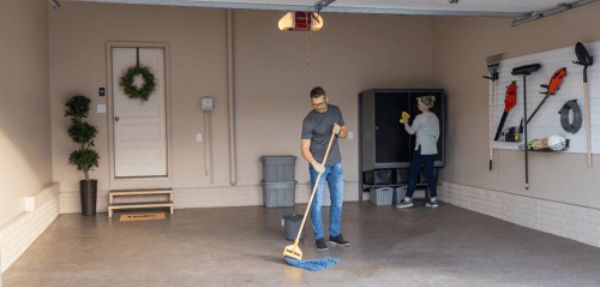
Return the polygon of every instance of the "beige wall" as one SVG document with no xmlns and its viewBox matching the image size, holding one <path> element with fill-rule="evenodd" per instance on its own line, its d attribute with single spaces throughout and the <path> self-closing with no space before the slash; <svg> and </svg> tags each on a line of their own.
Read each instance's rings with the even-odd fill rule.
<svg viewBox="0 0 600 287">
<path fill-rule="evenodd" d="M 488 73 L 485 62 L 486 57 L 507 51 L 507 57 L 529 54 L 564 47 L 573 46 L 578 41 L 586 42 L 600 39 L 600 17 L 600 2 L 511 29 L 509 19 L 479 18 L 435 18 L 434 33 L 434 78 L 437 85 L 446 89 L 449 96 L 449 126 L 447 151 L 448 163 L 441 175 L 441 180 L 467 185 L 521 194 L 541 198 L 593 207 L 600 208 L 600 195 L 597 187 L 600 182 L 600 163 L 597 156 L 593 157 L 596 165 L 592 168 L 586 168 L 585 155 L 579 154 L 546 154 L 534 153 L 530 154 L 530 191 L 524 191 L 524 162 L 522 153 L 512 151 L 496 150 L 494 158 L 494 172 L 489 172 L 487 168 L 488 102 L 488 82 L 480 77 Z"/>
<path fill-rule="evenodd" d="M 3 1 L 0 11 L 0 50 L 1 57 L 0 76 L 0 226 L 23 211 L 23 197 L 32 195 L 40 191 L 52 181 L 51 162 L 48 85 L 48 31 L 47 27 L 48 11 L 46 0 L 21 0 L 17 1 Z"/>
<path fill-rule="evenodd" d="M 310 65 L 306 64 L 306 33 L 278 32 L 276 25 L 280 12 L 234 11 L 236 116 L 238 169 L 240 192 L 247 190 L 241 187 L 258 185 L 261 177 L 258 156 L 266 154 L 293 154 L 299 156 L 299 137 L 302 118 L 310 109 L 307 93 L 314 85 L 323 85 L 330 95 L 332 103 L 339 105 L 351 130 L 357 131 L 357 95 L 361 90 L 376 88 L 430 87 L 432 82 L 432 20 L 428 17 L 410 17 L 325 14 L 325 29 L 310 36 Z M 198 192 L 211 185 L 209 177 L 203 175 L 202 145 L 195 142 L 195 134 L 202 131 L 203 121 L 198 100 L 203 96 L 217 97 L 217 108 L 214 118 L 216 178 L 214 186 L 229 187 L 226 94 L 226 31 L 225 10 L 79 3 L 65 2 L 60 13 L 50 13 L 51 94 L 54 179 L 61 183 L 61 192 L 75 192 L 77 180 L 81 177 L 67 162 L 68 153 L 74 148 L 65 131 L 68 123 L 63 117 L 63 103 L 73 93 L 82 93 L 92 98 L 94 104 L 107 103 L 107 99 L 96 96 L 98 87 L 107 85 L 105 41 L 136 41 L 167 42 L 170 48 L 171 112 L 173 175 L 173 188 Z M 96 146 L 102 157 L 100 166 L 92 175 L 100 181 L 100 190 L 109 190 L 108 114 L 92 114 L 90 120 L 100 129 Z M 358 146 L 356 137 L 341 144 L 348 182 L 358 181 Z M 302 183 L 307 182 L 306 165 L 302 162 L 297 165 L 296 177 Z"/>
<path fill-rule="evenodd" d="M 170 46 L 170 84 L 172 141 L 173 145 L 174 177 L 175 185 L 188 187 L 201 185 L 209 179 L 202 174 L 202 145 L 195 143 L 195 133 L 202 129 L 202 115 L 199 108 L 199 98 L 207 95 L 216 96 L 220 106 L 215 113 L 214 128 L 216 137 L 220 139 L 215 146 L 216 158 L 227 158 L 227 148 L 222 140 L 226 134 L 226 111 L 223 105 L 225 93 L 225 20 L 223 11 L 141 6 L 79 4 L 66 2 L 59 13 L 50 13 L 51 97 L 52 112 L 53 168 L 55 180 L 62 183 L 61 191 L 73 192 L 78 190 L 78 180 L 84 176 L 72 166 L 68 165 L 68 155 L 76 146 L 65 133 L 69 123 L 64 117 L 64 103 L 70 96 L 79 93 L 92 98 L 92 110 L 89 119 L 99 130 L 96 147 L 101 156 L 100 167 L 91 173 L 99 182 L 99 191 L 109 190 L 109 163 L 108 114 L 95 114 L 95 104 L 108 104 L 107 97 L 98 97 L 98 87 L 108 87 L 106 50 L 105 43 L 111 41 L 167 42 Z M 218 170 L 227 172 L 223 161 L 216 161 Z M 219 183 L 225 183 L 226 174 L 216 176 Z"/>
<path fill-rule="evenodd" d="M 292 153 L 300 157 L 299 149 L 300 131 L 303 118 L 311 109 L 308 93 L 313 86 L 322 85 L 328 93 L 332 103 L 340 106 L 347 124 L 356 134 L 358 127 L 358 93 L 363 90 L 375 88 L 416 87 L 430 87 L 431 81 L 432 30 L 431 19 L 426 17 L 403 17 L 329 14 L 325 16 L 325 28 L 309 37 L 310 65 L 306 65 L 306 35 L 302 33 L 283 33 L 274 28 L 280 13 L 245 12 L 236 17 L 236 48 L 237 108 L 239 144 L 240 180 L 246 184 L 256 184 L 260 174 L 252 171 L 260 168 L 257 158 L 263 154 Z M 347 181 L 358 182 L 358 138 L 342 142 L 341 148 Z M 302 182 L 308 180 L 306 169 L 308 165 L 302 161 L 298 166 L 297 178 Z"/>
</svg>

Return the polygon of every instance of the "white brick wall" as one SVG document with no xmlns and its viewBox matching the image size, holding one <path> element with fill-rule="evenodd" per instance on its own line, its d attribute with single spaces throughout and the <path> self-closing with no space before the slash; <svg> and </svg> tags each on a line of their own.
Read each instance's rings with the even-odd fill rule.
<svg viewBox="0 0 600 287">
<path fill-rule="evenodd" d="M 501 191 L 490 190 L 445 182 L 441 182 L 439 189 L 439 198 L 443 201 L 464 208 L 488 215 L 523 226 L 581 242 L 593 246 L 600 247 L 600 210 L 592 208 L 524 196 Z"/>
<path fill-rule="evenodd" d="M 4 273 L 27 249 L 50 224 L 55 220 L 59 213 L 58 186 L 57 184 L 43 190 L 35 198 L 35 210 L 31 212 L 26 212 L 22 214 L 0 227 L 0 271 Z"/>
<path fill-rule="evenodd" d="M 174 189 L 174 201 L 176 209 L 192 208 L 215 207 L 252 206 L 263 205 L 263 193 L 261 184 L 251 186 L 230 186 L 224 187 L 184 188 Z M 79 213 L 81 208 L 79 192 L 60 192 L 60 213 Z M 296 203 L 306 203 L 311 191 L 309 183 L 296 184 Z M 358 201 L 358 182 L 346 182 L 344 195 L 345 201 Z M 108 203 L 108 195 L 107 191 L 99 191 L 97 207 L 98 212 L 106 212 Z M 325 205 L 329 205 L 329 200 L 324 198 Z"/>
</svg>

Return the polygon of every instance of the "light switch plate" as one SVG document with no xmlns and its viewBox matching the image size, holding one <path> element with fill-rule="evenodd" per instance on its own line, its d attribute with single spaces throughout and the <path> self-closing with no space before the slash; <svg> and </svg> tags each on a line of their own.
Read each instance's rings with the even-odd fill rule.
<svg viewBox="0 0 600 287">
<path fill-rule="evenodd" d="M 354 138 L 354 134 L 353 131 L 349 131 L 347 137 L 350 141 L 351 140 Z"/>
<path fill-rule="evenodd" d="M 202 133 L 197 133 L 196 136 L 196 142 L 201 142 L 203 141 L 203 137 Z"/>
<path fill-rule="evenodd" d="M 97 109 L 96 109 L 98 114 L 102 114 L 106 113 L 106 105 L 104 104 L 97 104 Z"/>
</svg>

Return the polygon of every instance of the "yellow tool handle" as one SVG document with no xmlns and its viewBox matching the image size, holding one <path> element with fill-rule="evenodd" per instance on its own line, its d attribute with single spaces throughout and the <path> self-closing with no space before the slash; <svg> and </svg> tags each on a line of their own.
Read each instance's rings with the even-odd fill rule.
<svg viewBox="0 0 600 287">
<path fill-rule="evenodd" d="M 307 217 L 309 211 L 320 180 L 323 172 L 319 173 L 314 186 L 312 190 L 311 195 L 306 208 L 301 224 L 294 243 L 294 246 L 298 246 L 299 240 L 305 224 Z M 322 165 L 325 167 L 332 144 L 335 137 L 335 134 L 332 129 L 332 133 L 323 159 Z"/>
</svg>

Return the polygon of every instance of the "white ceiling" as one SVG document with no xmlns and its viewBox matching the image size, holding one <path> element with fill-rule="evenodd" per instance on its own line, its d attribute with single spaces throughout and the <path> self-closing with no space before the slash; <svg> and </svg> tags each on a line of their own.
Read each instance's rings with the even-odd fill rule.
<svg viewBox="0 0 600 287">
<path fill-rule="evenodd" d="M 510 17 L 532 12 L 550 9 L 562 3 L 570 3 L 579 2 L 575 0 L 459 0 L 457 4 L 450 4 L 448 0 L 337 0 L 321 11 L 326 12 L 374 13 L 391 14 L 426 15 L 457 15 L 502 16 Z M 318 0 L 213 0 L 209 1 L 201 0 L 66 0 L 70 1 L 97 2 L 129 4 L 140 4 L 221 8 L 275 10 L 311 10 Z"/>
</svg>

